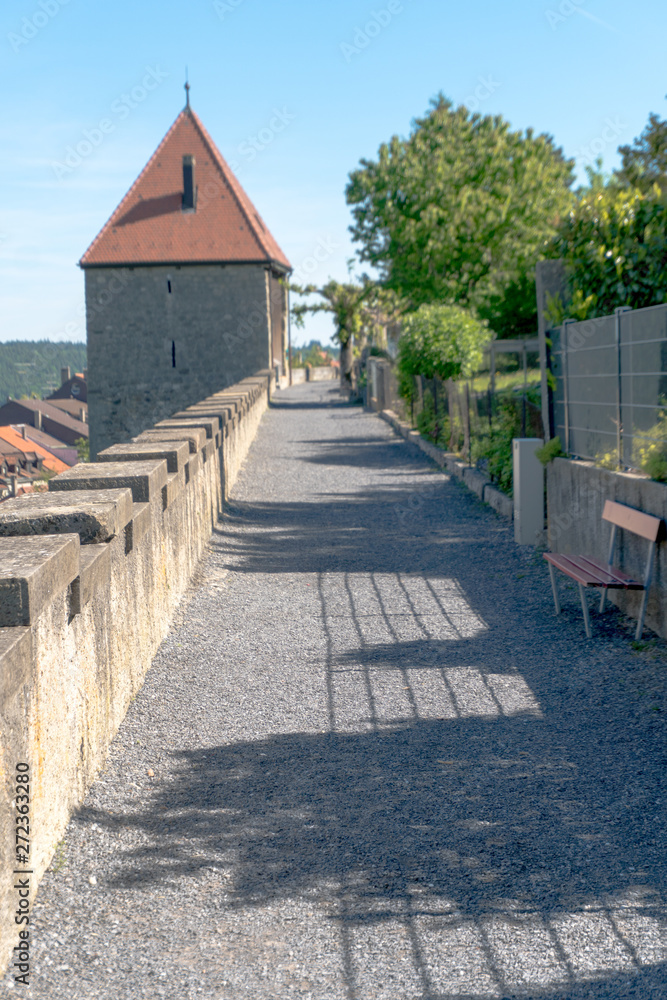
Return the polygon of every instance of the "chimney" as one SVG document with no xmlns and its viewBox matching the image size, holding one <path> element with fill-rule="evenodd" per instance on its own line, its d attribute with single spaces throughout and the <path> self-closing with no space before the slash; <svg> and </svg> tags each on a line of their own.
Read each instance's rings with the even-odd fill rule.
<svg viewBox="0 0 667 1000">
<path fill-rule="evenodd" d="M 196 191 L 194 180 L 194 176 L 195 158 L 190 155 L 183 155 L 183 188 L 182 211 L 195 211 Z"/>
<path fill-rule="evenodd" d="M 85 408 L 81 407 L 79 410 L 79 418 L 81 422 L 85 423 L 86 421 L 86 412 Z"/>
<path fill-rule="evenodd" d="M 25 441 L 27 439 L 26 426 L 24 423 L 22 426 L 22 436 Z"/>
<path fill-rule="evenodd" d="M 68 381 L 71 377 L 71 370 L 69 366 L 61 368 L 61 385 Z"/>
<path fill-rule="evenodd" d="M 36 408 L 33 415 L 33 424 L 35 428 L 41 430 L 42 428 L 42 415 L 41 411 Z"/>
</svg>

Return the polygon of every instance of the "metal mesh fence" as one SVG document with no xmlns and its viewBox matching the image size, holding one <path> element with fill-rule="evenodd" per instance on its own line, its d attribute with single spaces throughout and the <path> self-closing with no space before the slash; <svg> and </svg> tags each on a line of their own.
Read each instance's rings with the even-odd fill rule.
<svg viewBox="0 0 667 1000">
<path fill-rule="evenodd" d="M 622 468 L 638 468 L 648 447 L 667 444 L 667 428 L 663 415 L 667 409 L 667 304 L 633 311 L 619 308 L 614 315 L 581 322 L 567 322 L 551 332 L 550 367 L 555 379 L 553 398 L 554 435 L 559 435 L 565 451 L 572 456 L 599 461 Z"/>
</svg>

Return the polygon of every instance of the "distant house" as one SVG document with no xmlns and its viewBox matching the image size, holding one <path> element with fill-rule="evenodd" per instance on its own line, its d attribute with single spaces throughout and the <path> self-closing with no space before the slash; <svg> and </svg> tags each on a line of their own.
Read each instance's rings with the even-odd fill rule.
<svg viewBox="0 0 667 1000">
<path fill-rule="evenodd" d="M 88 424 L 79 420 L 55 406 L 51 402 L 37 399 L 27 399 L 15 400 L 9 399 L 0 409 L 0 425 L 16 425 L 21 424 L 32 425 L 36 430 L 40 430 L 68 446 L 75 446 L 78 439 L 88 437 Z"/>
<path fill-rule="evenodd" d="M 88 400 L 91 430 L 91 456 L 112 443 L 126 441 L 155 422 L 262 369 L 277 367 L 281 375 L 286 372 L 288 295 L 283 279 L 292 271 L 289 262 L 188 102 L 139 176 L 79 262 L 85 274 L 88 357 Z"/>
<path fill-rule="evenodd" d="M 76 464 L 79 460 L 79 453 L 77 447 L 67 445 L 62 441 L 28 424 L 12 424 L 12 428 L 27 441 L 31 441 L 38 445 L 46 451 L 70 467 Z"/>
<path fill-rule="evenodd" d="M 10 426 L 0 426 L 0 499 L 33 490 L 36 481 L 43 479 L 45 473 L 57 474 L 66 470 L 69 466 L 40 445 L 28 439 Z"/>
<path fill-rule="evenodd" d="M 63 410 L 82 422 L 87 423 L 88 417 L 87 394 L 87 370 L 72 375 L 70 367 L 63 367 L 61 371 L 61 386 L 53 393 L 45 398 L 51 405 Z"/>
</svg>

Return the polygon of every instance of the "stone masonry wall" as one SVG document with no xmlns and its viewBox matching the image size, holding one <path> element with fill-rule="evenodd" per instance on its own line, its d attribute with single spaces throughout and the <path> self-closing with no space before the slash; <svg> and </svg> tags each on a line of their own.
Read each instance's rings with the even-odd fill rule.
<svg viewBox="0 0 667 1000">
<path fill-rule="evenodd" d="M 273 376 L 265 370 L 203 400 L 144 431 L 130 443 L 111 446 L 99 454 L 97 462 L 77 465 L 49 481 L 49 492 L 4 501 L 0 507 L 0 972 L 5 968 L 18 936 L 15 918 L 19 897 L 14 882 L 16 813 L 14 776 L 17 761 L 30 764 L 30 900 L 71 817 L 103 763 L 110 743 L 142 681 L 208 541 L 265 410 Z"/>
<path fill-rule="evenodd" d="M 272 366 L 266 268 L 262 265 L 211 265 L 87 268 L 85 274 L 88 344 L 88 393 L 91 457 L 114 442 L 128 441 L 152 424 L 224 387 Z"/>
</svg>

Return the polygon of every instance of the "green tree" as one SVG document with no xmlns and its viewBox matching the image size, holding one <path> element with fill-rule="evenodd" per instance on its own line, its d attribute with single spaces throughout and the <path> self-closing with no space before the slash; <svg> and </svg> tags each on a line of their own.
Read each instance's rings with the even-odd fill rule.
<svg viewBox="0 0 667 1000">
<path fill-rule="evenodd" d="M 365 277 L 359 282 L 340 283 L 332 279 L 321 287 L 310 285 L 306 286 L 290 285 L 290 289 L 300 295 L 318 295 L 322 301 L 311 303 L 300 303 L 293 307 L 292 312 L 296 325 L 303 327 L 305 315 L 309 313 L 328 312 L 333 315 L 335 326 L 335 338 L 340 345 L 340 371 L 342 384 L 348 384 L 351 378 L 354 338 L 377 321 L 378 310 L 385 300 L 389 301 L 390 297 L 375 283 Z"/>
<path fill-rule="evenodd" d="M 663 193 L 667 192 L 667 120 L 662 120 L 655 114 L 650 114 L 648 123 L 640 136 L 634 140 L 633 144 L 619 147 L 623 165 L 616 171 L 616 176 L 621 183 L 627 186 L 637 188 L 645 194 L 650 194 L 656 183 Z"/>
<path fill-rule="evenodd" d="M 503 336 L 535 329 L 536 319 L 533 271 L 561 216 L 567 212 L 572 202 L 573 161 L 566 160 L 550 136 L 512 130 L 503 117 L 472 114 L 439 95 L 426 117 L 416 120 L 409 139 L 394 138 L 380 147 L 377 160 L 362 160 L 359 168 L 352 172 L 345 192 L 353 214 L 352 236 L 360 246 L 359 257 L 378 268 L 383 282 L 415 307 L 429 302 L 442 302 L 475 308 Z"/>
<path fill-rule="evenodd" d="M 412 398 L 415 375 L 422 375 L 428 379 L 437 376 L 443 380 L 470 377 L 479 367 L 482 360 L 484 347 L 492 337 L 486 323 L 478 319 L 465 309 L 454 305 L 423 305 L 404 318 L 399 342 L 397 366 L 400 393 L 407 399 Z"/>
<path fill-rule="evenodd" d="M 78 458 L 78 462 L 89 462 L 90 458 L 89 439 L 86 437 L 81 437 L 76 439 L 74 443 L 77 450 Z"/>
<path fill-rule="evenodd" d="M 631 187 L 621 187 L 614 178 L 605 186 L 593 181 L 597 175 L 589 174 L 591 185 L 578 193 L 576 204 L 560 224 L 558 234 L 550 246 L 549 255 L 564 259 L 567 268 L 570 298 L 569 303 L 551 303 L 551 321 L 556 325 L 567 315 L 577 319 L 608 315 L 619 305 L 637 309 L 667 301 L 667 206 L 657 186 L 647 193 Z"/>
</svg>

